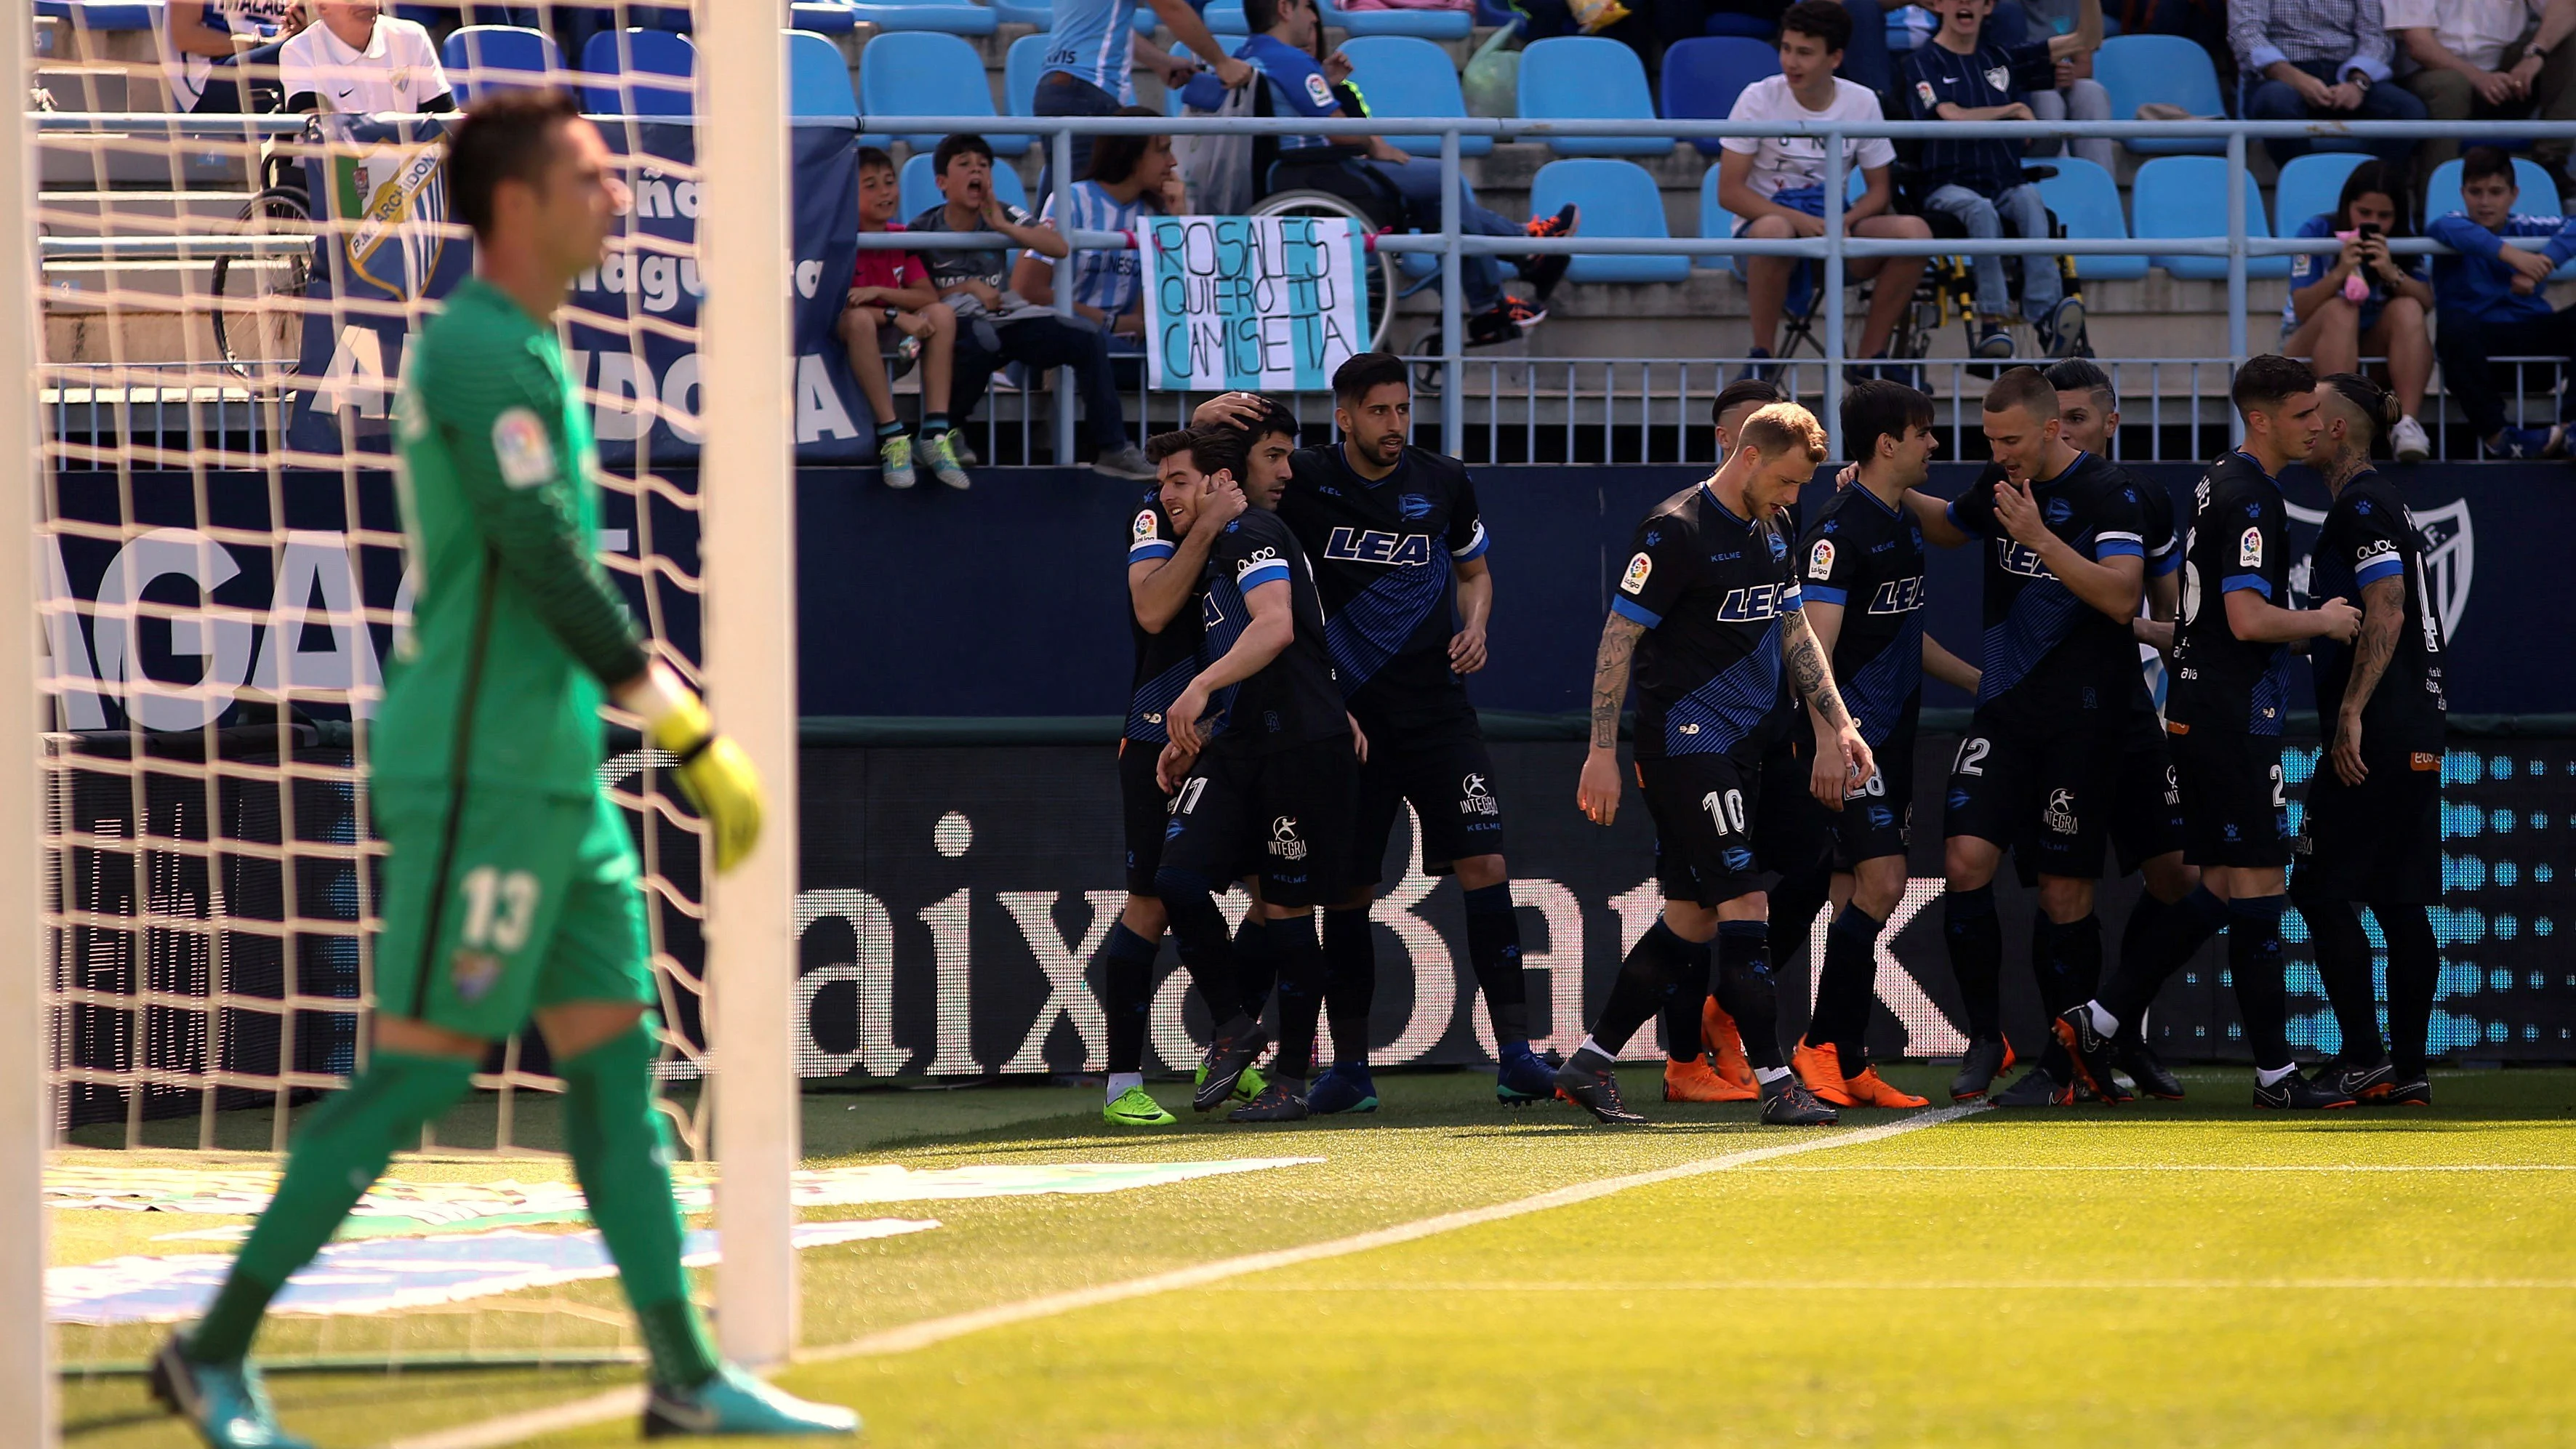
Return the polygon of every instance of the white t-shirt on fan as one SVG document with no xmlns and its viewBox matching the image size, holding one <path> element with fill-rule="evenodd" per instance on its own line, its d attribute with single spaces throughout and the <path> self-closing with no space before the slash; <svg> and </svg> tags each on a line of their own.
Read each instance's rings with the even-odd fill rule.
<svg viewBox="0 0 2576 1449">
<path fill-rule="evenodd" d="M 1799 101 L 1785 77 L 1774 74 L 1744 88 L 1727 118 L 1733 121 L 1789 121 L 1819 123 L 1829 121 L 1882 122 L 1885 118 L 1877 94 L 1859 83 L 1836 77 L 1834 101 L 1822 111 L 1810 110 Z M 1825 144 L 1821 136 L 1794 135 L 1774 137 L 1726 137 L 1720 142 L 1724 150 L 1754 157 L 1748 186 L 1766 200 L 1782 190 L 1825 184 Z M 1844 137 L 1845 172 L 1892 165 L 1895 155 L 1892 141 L 1886 137 Z"/>
<path fill-rule="evenodd" d="M 301 94 L 313 94 L 327 113 L 410 114 L 420 111 L 422 102 L 450 93 L 436 50 L 422 25 L 386 15 L 379 18 L 364 50 L 348 47 L 317 20 L 284 45 L 279 58 L 284 91 L 290 100 Z"/>
</svg>

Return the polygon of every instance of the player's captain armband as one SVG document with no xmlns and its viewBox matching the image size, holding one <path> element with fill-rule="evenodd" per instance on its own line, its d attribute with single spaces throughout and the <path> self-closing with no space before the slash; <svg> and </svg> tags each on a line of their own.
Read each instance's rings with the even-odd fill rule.
<svg viewBox="0 0 2576 1449">
<path fill-rule="evenodd" d="M 512 488 L 533 488 L 553 480 L 558 472 L 554 451 L 543 424 L 531 408 L 513 407 L 505 410 L 493 421 L 492 446 L 503 481 Z"/>
<path fill-rule="evenodd" d="M 1634 595 L 1642 591 L 1651 573 L 1652 561 L 1648 554 L 1641 551 L 1632 558 L 1623 577 L 1620 587 L 1623 592 Z"/>
<path fill-rule="evenodd" d="M 2264 548 L 2262 532 L 2259 527 L 2247 527 L 2240 538 L 2240 567 L 2258 567 L 2262 565 Z"/>
<path fill-rule="evenodd" d="M 1835 555 L 1834 543 L 1827 539 L 1819 539 L 1812 547 L 1808 571 L 1810 578 L 1816 580 L 1828 580 L 1831 576 Z"/>
</svg>

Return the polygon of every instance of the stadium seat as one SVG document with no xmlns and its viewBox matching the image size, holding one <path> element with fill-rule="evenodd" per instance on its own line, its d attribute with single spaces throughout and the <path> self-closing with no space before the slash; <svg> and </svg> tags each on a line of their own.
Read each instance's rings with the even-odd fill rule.
<svg viewBox="0 0 2576 1449">
<path fill-rule="evenodd" d="M 1034 98 L 1038 81 L 1044 72 L 1046 51 L 1051 41 L 1047 32 L 1039 32 L 1017 38 L 1006 52 L 1004 89 L 1007 113 L 1014 116 L 1034 116 Z"/>
<path fill-rule="evenodd" d="M 1051 0 L 992 0 L 992 7 L 1001 23 L 1033 24 L 1042 33 L 1052 30 L 1053 13 Z M 1140 5 L 1135 15 L 1134 28 L 1139 35 L 1151 36 L 1159 24 L 1159 18 L 1149 5 Z"/>
<path fill-rule="evenodd" d="M 564 72 L 563 58 L 551 37 L 535 30 L 510 26 L 478 25 L 458 28 L 443 44 L 441 62 L 459 104 L 470 104 L 485 94 L 512 89 L 538 89 L 550 84 L 548 76 Z"/>
<path fill-rule="evenodd" d="M 789 115 L 794 119 L 854 118 L 860 111 L 845 58 L 838 47 L 819 34 L 802 30 L 789 32 Z"/>
<path fill-rule="evenodd" d="M 2290 238 L 2310 218 L 2334 209 L 2347 176 L 2369 157 L 2363 154 L 2314 152 L 2297 157 L 2282 167 L 2275 187 L 2273 235 Z"/>
<path fill-rule="evenodd" d="M 874 37 L 861 52 L 859 92 L 867 114 L 976 117 L 996 117 L 982 60 L 974 47 L 951 33 L 897 32 Z M 999 155 L 1018 156 L 1028 149 L 1034 139 L 1027 134 L 1008 135 L 985 132 L 985 138 Z M 934 133 L 908 133 L 897 137 L 918 151 L 933 148 L 941 137 Z"/>
<path fill-rule="evenodd" d="M 1711 166 L 1704 174 L 1700 195 L 1699 233 L 1702 237 L 1723 238 L 1733 236 L 1736 220 L 1735 214 L 1725 208 L 1719 198 L 1721 173 L 1718 167 Z M 1740 255 L 1699 254 L 1693 258 L 1694 265 L 1711 269 L 1724 268 L 1744 276 L 1743 259 Z M 1867 178 L 1860 170 L 1847 172 L 1847 202 L 1858 200 L 1867 191 Z"/>
<path fill-rule="evenodd" d="M 2555 219 L 2562 215 L 2555 185 L 2544 166 L 2528 159 L 2516 156 L 2513 164 L 2518 193 L 2511 212 L 2515 215 Z M 2461 209 L 2460 192 L 2461 161 L 2454 159 L 2435 169 L 2427 183 L 2424 216 L 2426 221 Z M 2552 272 L 2549 281 L 2557 282 L 2576 277 L 2576 260 L 2570 260 Z"/>
<path fill-rule="evenodd" d="M 1634 51 L 1619 42 L 1598 37 L 1567 36 L 1540 40 L 1525 47 L 1518 71 L 1518 114 L 1525 119 L 1652 119 L 1655 113 L 1643 66 Z M 1548 137 L 1547 146 L 1559 156 L 1655 156 L 1670 153 L 1675 143 L 1668 137 Z"/>
<path fill-rule="evenodd" d="M 1201 17 L 1213 33 L 1220 32 L 1249 33 L 1249 25 L 1239 0 L 1218 0 L 1202 9 Z"/>
<path fill-rule="evenodd" d="M 2223 159 L 2198 156 L 2161 156 L 2142 163 L 2133 180 L 2134 235 L 2142 241 L 2160 237 L 2205 237 L 2225 234 L 2224 190 L 2226 165 Z M 2225 256 L 2150 255 L 2150 262 L 2178 280 L 2225 280 L 2229 270 Z M 2262 236 L 2268 229 L 2259 186 L 2249 171 L 2243 178 L 2247 235 Z M 2285 256 L 2248 257 L 2246 274 L 2251 278 L 2286 278 L 2289 262 Z"/>
<path fill-rule="evenodd" d="M 993 35 L 999 23 L 998 12 L 986 5 L 949 0 L 908 0 L 899 4 L 857 3 L 847 6 L 853 22 L 873 25 L 882 33 L 930 32 L 961 36 Z"/>
<path fill-rule="evenodd" d="M 791 7 L 791 22 L 795 29 L 828 36 L 851 33 L 856 22 L 850 5 L 844 0 L 795 0 Z"/>
<path fill-rule="evenodd" d="M 1319 11 L 1323 25 L 1342 28 L 1351 36 L 1405 36 L 1436 40 L 1465 40 L 1471 35 L 1474 21 L 1469 12 L 1462 10 L 1421 10 L 1415 9 L 1347 10 L 1336 7 L 1331 0 L 1319 0 Z"/>
<path fill-rule="evenodd" d="M 1352 37 L 1341 48 L 1354 67 L 1351 79 L 1365 97 L 1373 117 L 1466 117 L 1466 111 L 1458 73 L 1448 54 L 1429 41 L 1412 36 L 1378 35 Z M 1389 135 L 1389 142 L 1414 155 L 1437 157 L 1441 150 L 1438 135 Z M 1461 136 L 1460 151 L 1464 157 L 1490 154 L 1494 140 L 1486 136 Z"/>
<path fill-rule="evenodd" d="M 132 30 L 147 31 L 156 29 L 164 7 L 158 3 L 121 3 L 117 0 L 36 0 L 33 14 L 70 21 L 75 28 L 94 31 Z"/>
<path fill-rule="evenodd" d="M 2028 168 L 2055 168 L 2055 174 L 2038 182 L 2044 204 L 2054 213 L 2070 238 L 2127 238 L 2130 234 L 2123 212 L 2118 187 L 2111 174 L 2094 163 L 2073 157 L 2054 157 L 2024 162 Z M 2150 267 L 2146 256 L 2096 255 L 2076 257 L 2076 276 L 2082 281 L 2143 279 Z"/>
<path fill-rule="evenodd" d="M 906 221 L 940 202 L 932 155 L 926 151 L 910 155 L 899 173 L 899 221 Z M 994 191 L 1003 201 L 1028 208 L 1026 189 L 1016 169 L 1007 165 L 994 168 Z"/>
<path fill-rule="evenodd" d="M 1662 62 L 1662 115 L 1668 119 L 1725 120 L 1743 90 L 1757 80 L 1779 73 L 1778 49 L 1770 43 L 1738 34 L 1685 39 L 1668 48 Z M 1715 138 L 1695 138 L 1691 144 L 1711 158 L 1720 154 L 1721 143 Z"/>
<path fill-rule="evenodd" d="M 584 83 L 581 88 L 584 108 L 592 113 L 643 116 L 688 116 L 694 114 L 695 47 L 686 37 L 666 31 L 632 28 L 594 33 L 583 48 L 582 69 L 600 83 Z"/>
<path fill-rule="evenodd" d="M 1581 208 L 1581 236 L 1670 238 L 1655 177 L 1635 163 L 1614 159 L 1560 159 L 1541 166 L 1531 184 L 1532 215 L 1548 216 L 1570 202 Z M 1680 282 L 1688 279 L 1691 259 L 1682 255 L 1577 255 L 1568 268 L 1566 280 L 1577 282 Z"/>
<path fill-rule="evenodd" d="M 2109 93 L 2112 120 L 2134 121 L 2139 107 L 2152 101 L 2174 104 L 2199 117 L 2219 117 L 2227 114 L 2216 73 L 2208 54 L 2192 41 L 2179 35 L 2126 35 L 2106 40 L 2094 59 L 2094 76 Z M 2141 155 L 2224 154 L 2225 141 L 2215 138 L 2129 139 L 2122 142 L 2130 152 Z"/>
</svg>

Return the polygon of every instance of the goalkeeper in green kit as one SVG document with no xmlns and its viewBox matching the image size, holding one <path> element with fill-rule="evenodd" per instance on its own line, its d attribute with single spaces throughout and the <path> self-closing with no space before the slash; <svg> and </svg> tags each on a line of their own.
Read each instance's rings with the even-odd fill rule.
<svg viewBox="0 0 2576 1449">
<path fill-rule="evenodd" d="M 408 562 L 420 580 L 411 633 L 397 657 L 370 741 L 375 826 L 386 843 L 372 1052 L 365 1069 L 302 1124 L 277 1190 L 202 1320 L 168 1340 L 152 1362 L 152 1389 L 215 1449 L 284 1449 L 304 1443 L 279 1428 L 247 1354 L 269 1301 L 323 1246 L 396 1150 L 463 1095 L 487 1048 L 536 1020 L 563 1083 L 562 1138 L 651 1356 L 646 1434 L 849 1434 L 855 1414 L 794 1399 L 717 1358 L 687 1288 L 663 1127 L 652 1103 L 654 985 L 628 828 L 593 776 L 603 754 L 602 697 L 643 718 L 650 742 L 679 757 L 678 777 L 710 829 L 714 870 L 731 868 L 757 841 L 762 803 L 755 771 L 672 670 L 648 659 L 635 625 L 593 557 L 597 504 L 590 432 L 553 321 L 574 276 L 597 263 L 627 196 L 599 134 L 557 90 L 503 94 L 480 102 L 452 134 L 447 163 L 455 211 L 477 234 L 478 269 L 414 343 L 397 421 Z"/>
</svg>

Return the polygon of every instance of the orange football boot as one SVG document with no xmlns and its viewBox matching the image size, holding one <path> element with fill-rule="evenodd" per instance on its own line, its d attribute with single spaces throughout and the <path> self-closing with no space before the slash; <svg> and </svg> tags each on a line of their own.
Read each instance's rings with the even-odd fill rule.
<svg viewBox="0 0 2576 1449">
<path fill-rule="evenodd" d="M 1757 1100 L 1760 1094 L 1755 1085 L 1734 1083 L 1712 1069 L 1704 1056 L 1685 1061 L 1666 1058 L 1664 1077 L 1664 1099 L 1669 1102 L 1728 1102 Z"/>
<path fill-rule="evenodd" d="M 1747 1099 L 1758 1095 L 1757 1083 L 1743 1048 L 1740 1029 L 1712 994 L 1703 999 L 1701 1027 L 1704 1045 L 1712 1058 L 1716 1074 L 1748 1093 Z"/>
<path fill-rule="evenodd" d="M 1872 1066 L 1867 1066 L 1859 1076 L 1844 1078 L 1845 1088 L 1854 1106 L 1903 1109 L 1918 1108 L 1928 1105 L 1928 1098 L 1907 1093 L 1884 1081 Z"/>
<path fill-rule="evenodd" d="M 1801 1042 L 1794 1050 L 1791 1066 L 1799 1081 L 1820 1100 L 1837 1107 L 1849 1107 L 1857 1105 L 1846 1087 L 1839 1063 L 1838 1049 L 1832 1044 L 1816 1047 Z"/>
</svg>

